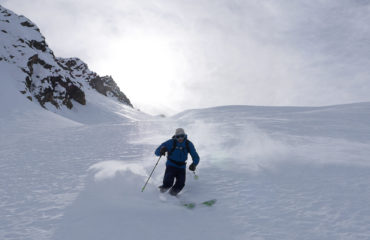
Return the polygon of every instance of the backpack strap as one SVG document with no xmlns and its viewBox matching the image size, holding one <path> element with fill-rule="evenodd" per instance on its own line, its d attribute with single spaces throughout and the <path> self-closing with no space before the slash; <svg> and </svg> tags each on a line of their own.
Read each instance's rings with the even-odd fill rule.
<svg viewBox="0 0 370 240">
<path fill-rule="evenodd" d="M 176 148 L 176 141 L 177 140 L 173 139 L 173 145 L 171 150 L 169 151 L 168 156 L 172 154 Z"/>
<path fill-rule="evenodd" d="M 177 140 L 173 139 L 173 145 L 170 151 L 169 150 L 168 156 L 169 156 L 173 153 L 176 148 L 176 141 Z M 188 151 L 189 154 L 190 152 L 190 151 L 189 142 L 190 142 L 187 138 L 185 142 L 185 143 L 187 151 Z"/>
</svg>

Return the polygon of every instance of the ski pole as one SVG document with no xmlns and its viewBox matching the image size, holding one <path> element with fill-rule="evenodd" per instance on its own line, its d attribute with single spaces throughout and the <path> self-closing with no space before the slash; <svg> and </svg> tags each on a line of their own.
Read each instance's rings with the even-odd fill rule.
<svg viewBox="0 0 370 240">
<path fill-rule="evenodd" d="M 198 178 L 198 174 L 197 176 L 194 170 L 193 172 L 194 174 L 194 179 L 197 180 L 198 180 L 199 176 Z"/>
<path fill-rule="evenodd" d="M 159 162 L 160 158 L 161 160 L 161 155 L 158 160 L 151 173 L 144 186 L 143 187 L 141 192 L 143 192 L 144 191 L 146 186 L 154 171 Z"/>
</svg>

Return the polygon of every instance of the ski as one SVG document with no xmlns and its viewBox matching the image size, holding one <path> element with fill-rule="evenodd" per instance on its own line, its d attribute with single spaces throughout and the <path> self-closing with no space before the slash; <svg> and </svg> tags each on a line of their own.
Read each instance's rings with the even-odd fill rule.
<svg viewBox="0 0 370 240">
<path fill-rule="evenodd" d="M 216 202 L 217 201 L 216 199 L 212 199 L 212 200 L 205 201 L 197 204 L 198 203 L 193 202 L 189 202 L 181 204 L 183 205 L 183 206 L 189 209 L 193 209 L 197 206 L 199 205 L 201 206 L 205 206 L 209 207 L 213 206 Z"/>
</svg>

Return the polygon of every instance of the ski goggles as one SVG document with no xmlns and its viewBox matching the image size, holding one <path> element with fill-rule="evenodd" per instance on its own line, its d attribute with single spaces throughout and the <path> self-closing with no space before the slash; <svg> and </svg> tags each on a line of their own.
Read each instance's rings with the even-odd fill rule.
<svg viewBox="0 0 370 240">
<path fill-rule="evenodd" d="M 179 134 L 181 135 L 176 135 L 175 138 L 178 139 L 185 138 L 185 134 Z"/>
</svg>

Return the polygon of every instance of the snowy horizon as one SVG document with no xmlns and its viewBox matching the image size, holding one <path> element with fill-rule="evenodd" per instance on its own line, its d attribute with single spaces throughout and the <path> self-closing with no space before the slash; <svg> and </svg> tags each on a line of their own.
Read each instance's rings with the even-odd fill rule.
<svg viewBox="0 0 370 240">
<path fill-rule="evenodd" d="M 227 105 L 317 106 L 370 101 L 370 74 L 368 52 L 370 48 L 367 43 L 370 39 L 370 33 L 366 24 L 370 19 L 370 4 L 363 1 L 284 1 L 231 1 L 221 0 L 216 2 L 208 0 L 194 2 L 190 1 L 158 1 L 154 2 L 109 0 L 105 1 L 76 1 L 67 0 L 49 1 L 1 0 L 0 4 L 28 17 L 40 27 L 48 43 L 58 56 L 66 57 L 75 56 L 80 58 L 99 74 L 112 75 L 121 88 L 138 108 L 145 112 L 156 114 L 162 113 L 171 114 L 188 109 Z"/>
</svg>

